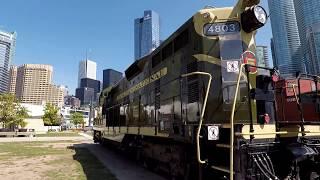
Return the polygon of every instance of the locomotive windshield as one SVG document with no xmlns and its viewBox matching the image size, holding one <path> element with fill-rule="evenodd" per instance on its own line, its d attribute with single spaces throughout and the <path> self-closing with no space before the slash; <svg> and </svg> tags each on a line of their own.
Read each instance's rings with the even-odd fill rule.
<svg viewBox="0 0 320 180">
<path fill-rule="evenodd" d="M 240 33 L 234 33 L 236 34 L 220 35 L 219 37 L 220 43 L 219 41 L 220 47 L 220 56 L 221 60 L 240 59 L 241 55 L 243 52 L 242 42 L 241 38 Z"/>
<path fill-rule="evenodd" d="M 240 71 L 240 67 L 241 61 L 240 57 L 243 52 L 243 44 L 241 38 L 240 33 L 233 33 L 235 34 L 221 35 L 219 37 L 220 53 L 221 65 L 221 69 L 223 88 L 223 99 L 226 104 L 232 103 L 236 87 L 235 87 L 239 71 Z M 246 85 L 242 82 L 242 86 Z M 239 95 L 238 98 L 240 97 Z"/>
</svg>

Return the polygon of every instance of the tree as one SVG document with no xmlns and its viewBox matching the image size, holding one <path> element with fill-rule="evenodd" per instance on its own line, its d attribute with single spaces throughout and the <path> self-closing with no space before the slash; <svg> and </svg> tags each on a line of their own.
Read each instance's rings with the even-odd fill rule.
<svg viewBox="0 0 320 180">
<path fill-rule="evenodd" d="M 12 130 L 16 127 L 18 126 L 25 127 L 27 124 L 24 120 L 29 117 L 27 109 L 24 107 L 22 107 L 17 99 L 13 94 L 3 93 L 1 94 L 0 95 L 0 123 L 2 124 L 3 128 L 9 128 Z"/>
<path fill-rule="evenodd" d="M 16 122 L 13 124 L 16 124 L 20 126 L 21 126 L 21 128 L 27 127 L 26 126 L 27 124 L 28 123 L 23 120 L 28 117 L 29 117 L 28 112 L 28 110 L 26 108 L 19 105 L 17 108 L 16 117 Z"/>
<path fill-rule="evenodd" d="M 83 125 L 85 122 L 83 116 L 83 114 L 78 112 L 73 112 L 75 113 L 72 113 L 71 117 L 71 121 L 76 127 L 77 129 L 78 127 L 78 125 L 81 124 Z"/>
<path fill-rule="evenodd" d="M 52 126 L 60 125 L 61 119 L 61 118 L 58 113 L 58 108 L 52 104 L 48 103 L 47 103 L 45 108 L 44 110 L 44 114 L 42 118 L 44 122 L 44 125 L 49 126 L 51 126 L 52 129 Z"/>
</svg>

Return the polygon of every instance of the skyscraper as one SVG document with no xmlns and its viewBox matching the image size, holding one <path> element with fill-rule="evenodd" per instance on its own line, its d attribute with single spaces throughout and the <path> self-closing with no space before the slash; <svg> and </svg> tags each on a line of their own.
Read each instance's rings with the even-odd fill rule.
<svg viewBox="0 0 320 180">
<path fill-rule="evenodd" d="M 86 88 L 84 87 L 93 88 L 94 90 L 94 96 L 92 100 L 94 101 L 92 102 L 96 102 L 98 98 L 96 97 L 98 97 L 98 93 L 100 93 L 101 89 L 101 83 L 100 81 L 88 78 L 83 78 L 82 80 L 81 78 L 80 88 Z"/>
<path fill-rule="evenodd" d="M 110 86 L 110 85 L 114 85 L 116 83 L 120 80 L 121 80 L 122 76 L 122 73 L 112 69 L 106 69 L 104 70 L 103 71 L 103 89 L 104 89 Z"/>
<path fill-rule="evenodd" d="M 300 36 L 301 46 L 304 58 L 306 62 L 306 67 L 309 73 L 314 73 L 319 74 L 320 72 L 319 61 L 320 61 L 319 56 L 318 58 L 316 54 L 312 54 L 312 53 L 316 53 L 316 51 L 311 50 L 312 46 L 317 47 L 315 46 L 320 46 L 320 42 L 313 38 L 317 38 L 317 33 L 319 30 L 319 26 L 316 25 L 320 23 L 320 1 L 318 0 L 294 0 L 296 14 L 298 27 Z"/>
<path fill-rule="evenodd" d="M 275 53 L 274 42 L 273 38 L 271 38 L 270 43 L 271 51 L 272 55 L 273 67 L 278 67 L 278 65 L 277 58 Z"/>
<path fill-rule="evenodd" d="M 97 67 L 96 62 L 95 62 L 88 60 L 83 60 L 85 61 L 80 61 L 79 65 L 78 80 L 78 87 L 80 87 L 81 79 L 86 78 L 88 78 L 96 80 L 96 71 Z"/>
<path fill-rule="evenodd" d="M 136 18 L 134 21 L 134 54 L 135 60 L 136 60 L 148 54 L 158 47 L 160 44 L 160 20 L 159 15 L 155 12 L 151 10 L 148 10 L 144 11 L 144 16 L 141 18 Z"/>
<path fill-rule="evenodd" d="M 310 27 L 308 28 L 307 37 L 307 45 L 308 51 L 307 51 L 309 55 L 307 56 L 310 58 L 311 64 L 312 69 L 313 67 L 313 72 L 310 72 L 319 75 L 320 73 L 320 23 L 316 24 L 314 24 Z"/>
<path fill-rule="evenodd" d="M 8 88 L 9 80 L 9 70 L 11 63 L 12 62 L 15 50 L 16 34 L 15 32 L 9 32 L 1 31 L 0 29 L 0 93 L 7 92 Z"/>
<path fill-rule="evenodd" d="M 80 99 L 81 105 L 88 105 L 92 103 L 93 103 L 94 99 L 93 100 L 95 93 L 93 88 L 85 87 L 81 87 L 76 89 L 76 97 Z"/>
<path fill-rule="evenodd" d="M 256 53 L 257 61 L 257 65 L 261 67 L 270 67 L 269 62 L 268 54 L 268 50 L 267 46 L 256 46 Z"/>
<path fill-rule="evenodd" d="M 275 57 L 277 58 L 277 65 L 279 69 L 281 74 L 285 76 L 290 76 L 295 75 L 296 71 L 304 72 L 304 65 L 302 52 L 301 48 L 301 44 L 299 36 L 298 25 L 297 25 L 295 8 L 294 4 L 294 0 L 268 0 L 269 5 L 271 22 L 273 37 L 273 45 Z"/>
</svg>

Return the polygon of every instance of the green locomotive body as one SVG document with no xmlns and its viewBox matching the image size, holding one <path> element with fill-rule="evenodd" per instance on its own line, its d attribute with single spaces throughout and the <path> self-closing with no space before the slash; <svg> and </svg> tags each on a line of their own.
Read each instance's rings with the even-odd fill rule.
<svg viewBox="0 0 320 180">
<path fill-rule="evenodd" d="M 293 124 L 285 125 L 277 123 L 276 107 L 274 97 L 275 90 L 263 89 L 260 84 L 273 84 L 264 80 L 267 76 L 260 75 L 254 57 L 243 58 L 247 51 L 255 52 L 255 30 L 262 24 L 247 19 L 249 12 L 257 7 L 258 1 L 242 0 L 233 8 L 214 8 L 210 7 L 200 10 L 150 54 L 134 62 L 125 72 L 125 77 L 115 85 L 104 90 L 100 98 L 102 109 L 103 120 L 95 122 L 94 129 L 94 141 L 104 143 L 117 143 L 120 149 L 134 155 L 146 165 L 163 169 L 175 177 L 183 176 L 192 179 L 227 178 L 234 179 L 272 179 L 289 177 L 293 172 L 289 169 L 296 166 L 290 164 L 283 167 L 283 163 L 296 162 L 291 159 L 282 163 L 277 160 L 286 152 L 283 146 L 292 142 L 297 143 L 301 137 L 315 141 L 319 140 L 320 126 L 316 124 L 308 125 Z M 314 160 L 311 167 L 317 169 L 320 163 Z M 312 151 L 320 150 L 317 143 L 313 143 Z M 270 76 L 276 74 L 274 70 L 267 69 Z M 262 158 L 269 159 L 260 163 L 254 162 Z M 314 153 L 311 157 L 319 159 L 319 154 Z M 303 153 L 298 157 L 306 157 Z M 309 174 L 318 172 L 311 170 Z"/>
</svg>

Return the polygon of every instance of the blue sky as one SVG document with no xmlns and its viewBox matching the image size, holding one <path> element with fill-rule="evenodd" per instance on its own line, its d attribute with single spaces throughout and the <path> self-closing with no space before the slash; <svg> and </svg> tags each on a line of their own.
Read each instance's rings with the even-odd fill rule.
<svg viewBox="0 0 320 180">
<path fill-rule="evenodd" d="M 18 0 L 2 1 L 0 14 L 0 28 L 9 31 L 15 31 L 18 33 L 15 58 L 13 64 L 18 65 L 28 63 L 36 63 L 53 65 L 54 71 L 54 83 L 68 86 L 72 95 L 77 84 L 78 66 L 79 61 L 85 58 L 86 50 L 89 50 L 89 58 L 97 62 L 98 67 L 97 72 L 97 78 L 102 81 L 102 70 L 108 68 L 112 68 L 123 72 L 133 61 L 134 50 L 133 43 L 133 22 L 134 18 L 141 17 L 144 10 L 149 9 L 153 10 L 159 13 L 161 21 L 160 30 L 161 39 L 165 39 L 197 11 L 206 5 L 210 5 L 218 7 L 229 6 L 233 6 L 237 0 L 133 0 L 120 1 L 110 0 L 30 0 L 24 1 Z M 258 32 L 257 39 L 257 44 L 269 46 L 271 35 L 270 22 L 269 24 Z M 261 0 L 263 6 L 267 8 L 267 4 L 266 0 Z"/>
</svg>

